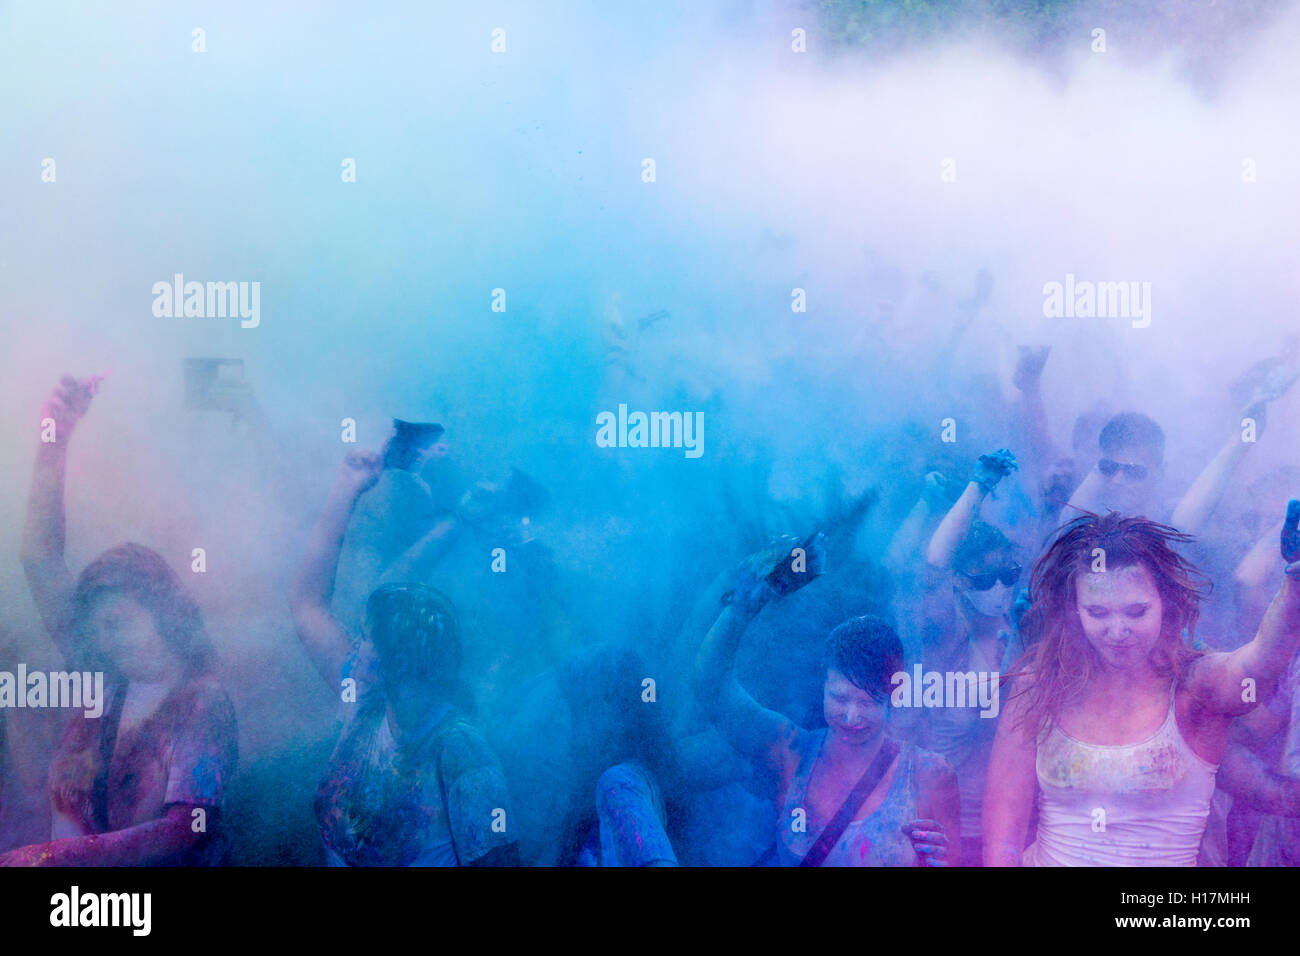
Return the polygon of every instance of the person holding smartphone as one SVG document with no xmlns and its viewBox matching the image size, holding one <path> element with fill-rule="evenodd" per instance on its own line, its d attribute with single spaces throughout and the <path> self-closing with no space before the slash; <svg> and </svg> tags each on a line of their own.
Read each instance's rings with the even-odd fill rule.
<svg viewBox="0 0 1300 956">
<path fill-rule="evenodd" d="M 772 859 L 782 865 L 825 866 L 945 866 L 960 863 L 959 799 L 955 774 L 942 758 L 907 743 L 897 744 L 886 732 L 892 676 L 903 668 L 903 649 L 897 634 L 881 620 L 867 617 L 852 618 L 835 628 L 827 639 L 824 660 L 823 711 L 827 728 L 807 730 L 783 715 L 762 707 L 737 682 L 731 670 L 739 643 L 749 623 L 780 593 L 772 580 L 789 581 L 800 571 L 776 573 L 767 554 L 749 559 L 737 573 L 731 598 L 704 640 L 695 667 L 695 695 L 711 721 L 734 748 L 758 762 L 772 784 L 778 810 Z M 814 543 L 805 556 L 808 579 L 819 571 L 820 555 Z"/>
</svg>

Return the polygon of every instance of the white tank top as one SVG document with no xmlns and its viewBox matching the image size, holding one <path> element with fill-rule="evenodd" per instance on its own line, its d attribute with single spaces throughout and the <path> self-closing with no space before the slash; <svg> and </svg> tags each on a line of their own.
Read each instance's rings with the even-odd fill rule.
<svg viewBox="0 0 1300 956">
<path fill-rule="evenodd" d="M 1040 801 L 1036 843 L 1026 852 L 1025 864 L 1043 866 L 1194 866 L 1209 812 L 1218 766 L 1208 763 L 1192 751 L 1177 726 L 1172 688 L 1169 709 L 1163 725 L 1147 740 L 1131 745 L 1092 745 L 1068 736 L 1055 723 L 1038 745 L 1036 763 Z"/>
</svg>

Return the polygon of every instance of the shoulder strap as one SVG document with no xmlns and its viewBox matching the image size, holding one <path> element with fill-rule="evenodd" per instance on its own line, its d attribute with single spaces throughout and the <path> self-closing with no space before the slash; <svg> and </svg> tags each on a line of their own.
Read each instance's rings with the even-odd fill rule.
<svg viewBox="0 0 1300 956">
<path fill-rule="evenodd" d="M 876 757 L 841 805 L 835 816 L 822 831 L 817 840 L 800 863 L 801 867 L 820 866 L 829 854 L 830 850 L 839 839 L 862 804 L 879 783 L 899 752 L 899 746 L 887 737 L 882 743 Z"/>
</svg>

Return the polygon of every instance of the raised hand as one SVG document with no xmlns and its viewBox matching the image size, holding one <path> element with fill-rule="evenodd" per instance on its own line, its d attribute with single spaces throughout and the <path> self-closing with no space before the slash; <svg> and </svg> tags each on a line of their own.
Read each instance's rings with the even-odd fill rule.
<svg viewBox="0 0 1300 956">
<path fill-rule="evenodd" d="M 778 594 L 768 579 L 772 570 L 772 555 L 770 549 L 748 556 L 736 571 L 731 591 L 724 595 L 723 601 L 740 611 L 748 613 L 755 613 Z"/>
<path fill-rule="evenodd" d="M 1285 521 L 1281 532 L 1280 545 L 1282 557 L 1288 562 L 1287 573 L 1293 576 L 1300 577 L 1300 568 L 1297 564 L 1300 560 L 1300 500 L 1291 499 L 1288 503 Z"/>
<path fill-rule="evenodd" d="M 1001 479 L 1018 469 L 1018 464 L 1013 453 L 1007 449 L 1001 449 L 990 454 L 981 455 L 974 474 L 971 480 L 982 486 L 985 490 L 991 492 Z"/>
<path fill-rule="evenodd" d="M 80 378 L 65 375 L 41 407 L 40 417 L 53 419 L 56 427 L 56 439 L 68 437 L 85 414 L 105 375 Z"/>
<path fill-rule="evenodd" d="M 1300 375 L 1300 367 L 1288 365 L 1280 365 L 1269 372 L 1257 388 L 1255 395 L 1255 401 L 1271 402 L 1283 397 Z"/>
<path fill-rule="evenodd" d="M 336 480 L 339 488 L 357 497 L 372 487 L 377 481 L 382 469 L 382 461 L 378 452 L 367 450 L 349 451 L 340 466 Z"/>
<path fill-rule="evenodd" d="M 787 537 L 782 539 L 780 544 L 774 550 L 777 556 L 775 564 L 767 578 L 768 582 L 778 595 L 788 594 L 803 587 L 824 572 L 826 560 L 826 537 L 824 533 L 818 532 L 801 543 Z"/>
<path fill-rule="evenodd" d="M 824 572 L 826 557 L 826 535 L 819 532 L 802 541 L 788 535 L 780 537 L 774 545 L 745 559 L 737 570 L 732 589 L 723 596 L 723 603 L 732 605 L 743 612 L 756 613 L 771 599 L 791 593 L 810 583 Z M 803 554 L 796 554 L 796 549 L 801 549 Z"/>
<path fill-rule="evenodd" d="M 1017 628 L 1024 616 L 1030 609 L 1032 605 L 1028 588 L 1021 588 L 1017 593 L 1012 605 L 1011 612 L 1011 619 Z"/>
<path fill-rule="evenodd" d="M 1013 376 L 1013 383 L 1017 389 L 1023 392 L 1037 384 L 1050 352 L 1050 346 L 1033 347 L 1025 346 L 1018 346 L 1019 356 Z"/>
</svg>

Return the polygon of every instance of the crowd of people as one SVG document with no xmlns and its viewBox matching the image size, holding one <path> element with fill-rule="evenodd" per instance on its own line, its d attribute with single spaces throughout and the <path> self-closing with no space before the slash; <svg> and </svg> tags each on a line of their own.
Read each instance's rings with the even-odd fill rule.
<svg viewBox="0 0 1300 956">
<path fill-rule="evenodd" d="M 1250 436 L 1228 421 L 1222 448 L 1176 499 L 1162 501 L 1165 431 L 1139 410 L 1080 414 L 1068 448 L 1054 446 L 1039 386 L 1049 352 L 1023 348 L 1015 374 L 1015 447 L 946 455 L 877 553 L 863 554 L 855 536 L 883 493 L 877 488 L 724 569 L 683 608 L 672 648 L 653 650 L 685 675 L 672 708 L 626 621 L 585 642 L 574 638 L 553 595 L 557 569 L 527 528 L 544 495 L 519 472 L 501 487 L 477 486 L 404 531 L 404 549 L 369 567 L 358 614 L 334 594 L 350 526 L 389 458 L 383 451 L 347 451 L 303 551 L 286 601 L 302 648 L 342 710 L 341 730 L 314 796 L 323 859 L 334 865 L 856 866 L 1293 865 L 1300 854 L 1300 508 L 1294 469 L 1266 473 L 1211 548 L 1203 543 L 1242 462 L 1262 437 L 1267 407 L 1285 394 L 1300 370 L 1286 360 L 1260 368 L 1239 397 Z M 39 443 L 20 555 L 33 600 L 67 668 L 106 675 L 104 714 L 70 719 L 48 763 L 49 839 L 0 852 L 0 865 L 197 865 L 231 863 L 226 800 L 239 770 L 237 713 L 217 676 L 217 654 L 197 602 L 159 553 L 135 542 L 108 550 L 75 576 L 65 564 L 64 480 L 74 435 L 92 404 L 96 380 L 65 378 L 42 408 L 58 439 Z M 529 624 L 490 632 L 473 625 L 439 585 L 452 544 L 468 537 L 508 555 L 528 591 Z M 6 759 L 6 725 L 0 710 L 0 772 Z"/>
</svg>

